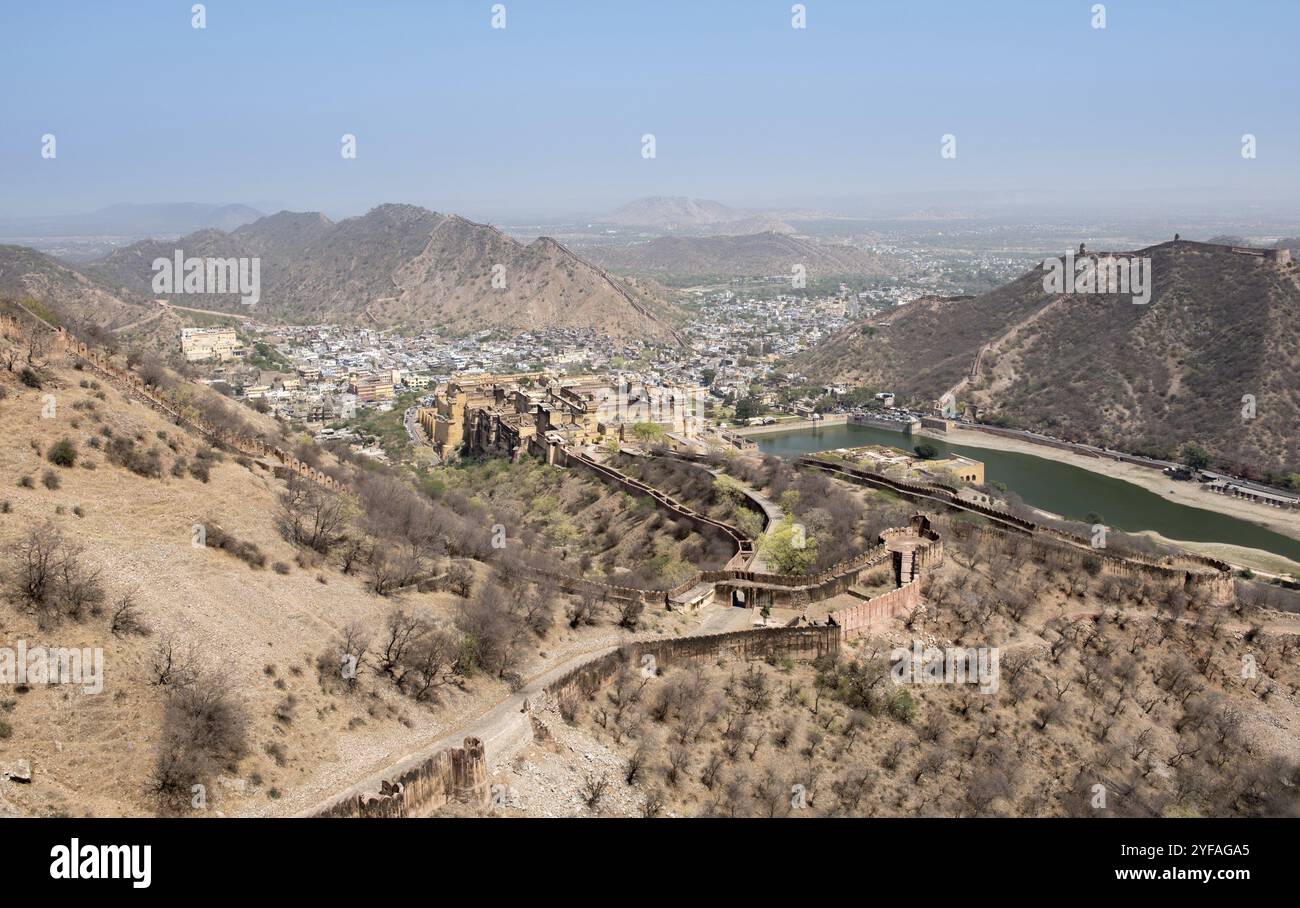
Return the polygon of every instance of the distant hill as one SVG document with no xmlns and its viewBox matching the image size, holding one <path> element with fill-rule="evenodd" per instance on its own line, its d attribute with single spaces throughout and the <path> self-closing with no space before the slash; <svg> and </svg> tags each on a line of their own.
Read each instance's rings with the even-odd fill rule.
<svg viewBox="0 0 1300 908">
<path fill-rule="evenodd" d="M 84 214 L 13 218 L 0 218 L 0 237 L 57 237 L 101 235 L 127 237 L 173 237 L 208 228 L 231 230 L 262 217 L 261 212 L 244 204 L 220 205 L 196 203 L 161 203 L 157 204 L 118 204 Z"/>
<path fill-rule="evenodd" d="M 676 229 L 717 225 L 722 223 L 738 221 L 746 217 L 746 213 L 715 201 L 682 197 L 648 197 L 635 200 L 600 218 L 603 223 Z"/>
<path fill-rule="evenodd" d="M 633 201 L 608 214 L 596 219 L 599 223 L 641 228 L 673 234 L 704 235 L 740 235 L 770 232 L 791 234 L 797 231 L 787 221 L 784 212 L 732 208 L 716 201 L 683 197 L 648 197 Z"/>
<path fill-rule="evenodd" d="M 151 262 L 181 249 L 187 257 L 258 257 L 261 262 L 261 295 L 257 317 L 298 322 L 331 322 L 434 328 L 457 334 L 485 328 L 585 327 L 616 336 L 674 340 L 673 311 L 663 300 L 601 271 L 547 236 L 524 245 L 490 226 L 414 206 L 390 204 L 336 223 L 319 213 L 282 212 L 226 232 L 206 229 L 170 242 L 147 241 L 134 244 L 82 267 L 87 274 L 129 296 L 153 297 Z M 186 305 L 244 312 L 237 296 L 205 295 L 200 303 L 187 296 Z M 504 279 L 504 286 L 493 286 L 494 273 Z"/>
<path fill-rule="evenodd" d="M 669 236 L 631 245 L 594 247 L 583 252 L 592 260 L 617 272 L 668 278 L 674 277 L 719 278 L 790 275 L 793 265 L 803 264 L 809 282 L 820 279 L 885 274 L 897 269 L 898 263 L 887 257 L 843 244 L 822 243 L 771 232 L 750 235 L 706 237 Z"/>
<path fill-rule="evenodd" d="M 1154 289 L 1150 303 L 1138 306 L 1124 295 L 1053 295 L 1044 291 L 1042 269 L 1035 269 L 1007 285 L 972 299 L 922 300 L 856 324 L 792 360 L 788 367 L 814 381 L 843 381 L 892 390 L 916 404 L 927 404 L 955 386 L 959 402 L 979 404 L 983 418 L 1122 449 L 1172 457 L 1188 441 L 1199 441 L 1223 467 L 1256 474 L 1300 472 L 1300 274 L 1295 263 L 1283 265 L 1225 247 L 1185 242 L 1160 244 L 1137 252 L 1152 257 Z M 1255 395 L 1257 417 L 1242 419 L 1242 396 Z M 979 370 L 972 380 L 970 370 L 982 348 Z"/>
</svg>

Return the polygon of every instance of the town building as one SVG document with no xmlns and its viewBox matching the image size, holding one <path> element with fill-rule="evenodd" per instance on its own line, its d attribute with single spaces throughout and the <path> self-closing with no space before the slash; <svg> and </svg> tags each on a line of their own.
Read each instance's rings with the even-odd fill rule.
<svg viewBox="0 0 1300 908">
<path fill-rule="evenodd" d="M 350 392 L 356 395 L 357 399 L 364 403 L 373 403 L 392 400 L 395 395 L 395 388 L 390 371 L 374 375 L 359 376 L 349 383 Z"/>
<path fill-rule="evenodd" d="M 243 355 L 244 351 L 233 328 L 223 327 L 214 328 L 183 328 L 181 332 L 181 351 L 188 362 L 216 361 L 223 362 Z"/>
</svg>

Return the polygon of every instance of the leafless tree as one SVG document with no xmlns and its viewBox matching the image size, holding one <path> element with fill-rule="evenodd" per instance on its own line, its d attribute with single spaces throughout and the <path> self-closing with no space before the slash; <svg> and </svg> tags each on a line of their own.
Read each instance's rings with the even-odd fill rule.
<svg viewBox="0 0 1300 908">
<path fill-rule="evenodd" d="M 599 600 L 592 594 L 586 593 L 569 603 L 566 610 L 569 626 L 575 629 L 584 625 L 595 625 L 599 612 Z"/>
<path fill-rule="evenodd" d="M 1129 741 L 1127 747 L 1130 757 L 1135 761 L 1139 761 L 1149 750 L 1153 733 L 1151 728 L 1147 727 Z"/>
<path fill-rule="evenodd" d="M 521 598 L 524 621 L 539 638 L 546 638 L 554 623 L 556 592 L 555 587 L 549 583 L 535 585 L 530 595 Z"/>
<path fill-rule="evenodd" d="M 400 685 L 407 661 L 407 655 L 410 649 L 429 629 L 429 624 L 424 618 L 402 608 L 397 608 L 388 616 L 378 655 L 380 670 L 391 677 Z"/>
<path fill-rule="evenodd" d="M 638 626 L 645 608 L 644 602 L 637 598 L 622 601 L 617 604 L 618 622 L 619 626 L 634 631 Z"/>
<path fill-rule="evenodd" d="M 791 785 L 773 769 L 767 768 L 763 777 L 754 787 L 753 794 L 763 813 L 770 818 L 787 815 L 791 807 Z"/>
<path fill-rule="evenodd" d="M 447 588 L 461 598 L 469 598 L 473 590 L 474 576 L 472 569 L 467 564 L 454 560 L 448 567 L 446 575 Z"/>
<path fill-rule="evenodd" d="M 390 544 L 383 546 L 377 545 L 372 553 L 370 566 L 371 578 L 371 587 L 377 595 L 388 596 L 415 581 L 424 570 L 424 564 L 418 552 L 409 547 Z"/>
<path fill-rule="evenodd" d="M 725 765 L 725 761 L 723 755 L 717 751 L 713 751 L 708 758 L 701 772 L 700 781 L 707 788 L 711 790 L 713 789 L 720 772 Z"/>
<path fill-rule="evenodd" d="M 403 655 L 401 673 L 407 691 L 418 700 L 430 699 L 437 690 L 451 681 L 458 670 L 460 654 L 460 638 L 445 630 L 431 628 L 414 640 Z"/>
<path fill-rule="evenodd" d="M 627 785 L 635 784 L 650 757 L 650 748 L 648 742 L 643 740 L 626 759 L 625 768 L 625 781 Z"/>
<path fill-rule="evenodd" d="M 645 793 L 641 808 L 641 814 L 643 818 L 655 818 L 661 813 L 664 806 L 664 794 L 659 788 L 652 788 Z"/>
<path fill-rule="evenodd" d="M 598 809 L 608 787 L 608 780 L 607 776 L 590 773 L 585 777 L 580 790 L 580 795 L 588 808 L 594 811 Z"/>
<path fill-rule="evenodd" d="M 364 558 L 368 549 L 367 541 L 361 536 L 351 535 L 343 538 L 340 547 L 340 569 L 345 576 L 351 574 L 358 562 Z"/>
<path fill-rule="evenodd" d="M 684 746 L 679 744 L 671 746 L 668 752 L 669 764 L 666 775 L 670 784 L 676 786 L 687 767 L 690 761 L 690 750 Z"/>
<path fill-rule="evenodd" d="M 235 694 L 233 685 L 228 676 L 196 670 L 184 683 L 170 683 L 163 719 L 161 742 L 152 778 L 153 789 L 167 809 L 177 809 L 188 804 L 193 784 L 206 784 L 219 771 L 238 762 L 246 754 L 248 719 L 244 706 Z"/>
<path fill-rule="evenodd" d="M 167 687 L 185 686 L 193 682 L 198 672 L 198 662 L 196 653 L 192 645 L 183 645 L 177 642 L 171 634 L 166 634 L 159 641 L 154 651 L 151 662 L 152 683 L 158 686 Z"/>
<path fill-rule="evenodd" d="M 343 531 L 348 518 L 347 502 L 344 496 L 327 491 L 317 484 L 298 476 L 292 476 L 288 482 L 286 489 L 280 496 L 279 529 L 286 539 L 296 545 L 303 545 L 325 555 L 343 538 Z"/>
<path fill-rule="evenodd" d="M 1049 725 L 1063 719 L 1066 714 L 1065 706 L 1060 700 L 1041 706 L 1036 712 L 1035 724 L 1040 731 L 1045 731 Z"/>
<path fill-rule="evenodd" d="M 110 621 L 110 629 L 113 634 L 119 636 L 147 636 L 150 630 L 140 617 L 137 609 L 134 589 L 121 595 L 115 604 Z"/>
<path fill-rule="evenodd" d="M 926 776 L 935 776 L 939 774 L 947 762 L 947 754 L 938 746 L 929 746 L 924 749 L 916 765 L 913 769 L 912 779 L 913 785 L 919 785 L 922 778 Z"/>
<path fill-rule="evenodd" d="M 516 671 L 531 633 L 519 616 L 511 611 L 506 595 L 497 584 L 489 582 L 482 585 L 473 598 L 459 602 L 455 624 L 472 646 L 477 665 L 500 679 Z"/>
<path fill-rule="evenodd" d="M 907 741 L 900 737 L 892 740 L 886 750 L 882 760 L 882 765 L 887 769 L 892 771 L 897 768 L 903 755 L 908 749 L 909 746 Z"/>
<path fill-rule="evenodd" d="M 841 810 L 847 814 L 851 814 L 857 810 L 863 798 L 874 783 L 874 775 L 870 770 L 860 769 L 854 769 L 847 772 L 832 784 L 832 789 L 839 803 Z"/>
</svg>

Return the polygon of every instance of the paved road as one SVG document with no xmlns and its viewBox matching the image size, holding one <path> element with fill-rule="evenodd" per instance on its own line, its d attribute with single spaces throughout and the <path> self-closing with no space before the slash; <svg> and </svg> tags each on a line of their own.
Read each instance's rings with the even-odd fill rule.
<svg viewBox="0 0 1300 908">
<path fill-rule="evenodd" d="M 428 444 L 424 437 L 423 429 L 419 424 L 416 418 L 417 408 L 410 408 L 405 411 L 403 419 L 406 430 L 412 442 L 418 447 Z"/>
</svg>

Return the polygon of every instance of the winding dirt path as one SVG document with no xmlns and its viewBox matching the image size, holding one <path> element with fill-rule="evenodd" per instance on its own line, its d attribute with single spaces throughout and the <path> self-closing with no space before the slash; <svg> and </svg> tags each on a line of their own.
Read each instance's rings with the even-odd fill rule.
<svg viewBox="0 0 1300 908">
<path fill-rule="evenodd" d="M 529 704 L 539 699 L 547 686 L 573 669 L 631 642 L 665 639 L 663 633 L 624 634 L 610 636 L 559 656 L 529 676 L 521 689 L 498 699 L 476 715 L 438 732 L 436 737 L 372 772 L 346 789 L 296 813 L 297 816 L 311 816 L 337 801 L 360 794 L 378 791 L 380 784 L 421 763 L 435 752 L 451 747 L 461 747 L 465 737 L 475 737 L 482 741 L 490 770 L 511 758 L 533 738 Z M 748 616 L 748 610 L 714 606 L 701 610 L 697 615 L 697 624 L 685 636 L 697 636 L 722 632 L 736 622 L 735 614 Z"/>
</svg>

